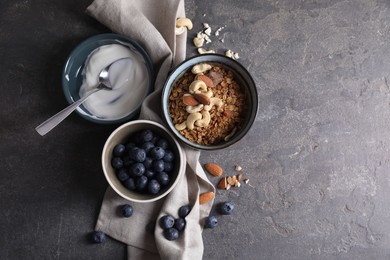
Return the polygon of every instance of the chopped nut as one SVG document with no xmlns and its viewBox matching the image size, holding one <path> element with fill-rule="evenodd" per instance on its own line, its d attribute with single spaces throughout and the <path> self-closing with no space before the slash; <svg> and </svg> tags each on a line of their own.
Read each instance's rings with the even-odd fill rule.
<svg viewBox="0 0 390 260">
<path fill-rule="evenodd" d="M 244 182 L 246 184 L 250 183 L 249 182 L 249 179 L 245 179 Z"/>
<path fill-rule="evenodd" d="M 238 174 L 237 176 L 237 180 L 240 181 L 242 180 L 242 174 Z"/>
<path fill-rule="evenodd" d="M 238 165 L 236 165 L 235 168 L 236 171 L 241 171 L 242 169 L 242 167 Z"/>
</svg>

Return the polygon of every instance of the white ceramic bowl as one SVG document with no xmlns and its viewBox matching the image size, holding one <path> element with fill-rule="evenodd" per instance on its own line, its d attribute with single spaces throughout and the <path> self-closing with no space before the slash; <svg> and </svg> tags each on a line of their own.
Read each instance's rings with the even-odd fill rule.
<svg viewBox="0 0 390 260">
<path fill-rule="evenodd" d="M 147 120 L 135 120 L 122 125 L 112 132 L 112 133 L 108 138 L 105 143 L 102 154 L 102 166 L 104 174 L 110 186 L 122 197 L 130 201 L 139 202 L 151 202 L 162 198 L 168 194 L 177 184 L 185 169 L 184 156 L 182 149 L 171 133 L 161 124 Z M 119 180 L 114 169 L 111 164 L 112 154 L 114 147 L 120 143 L 124 143 L 132 134 L 145 129 L 150 129 L 159 136 L 165 138 L 169 143 L 171 149 L 175 156 L 174 167 L 170 174 L 171 179 L 169 184 L 162 189 L 155 195 L 137 192 L 127 189 Z"/>
</svg>

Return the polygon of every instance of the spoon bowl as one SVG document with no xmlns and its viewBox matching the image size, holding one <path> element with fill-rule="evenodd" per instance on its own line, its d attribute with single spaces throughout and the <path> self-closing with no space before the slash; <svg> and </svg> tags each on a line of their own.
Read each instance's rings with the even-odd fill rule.
<svg viewBox="0 0 390 260">
<path fill-rule="evenodd" d="M 93 94 L 101 90 L 112 90 L 113 88 L 110 81 L 110 68 L 117 63 L 121 63 L 131 58 L 127 58 L 122 58 L 115 61 L 110 64 L 103 69 L 99 74 L 99 83 L 96 88 L 91 91 L 84 96 L 56 114 L 35 128 L 38 133 L 43 136 L 49 132 L 60 123 L 76 109 L 89 97 Z"/>
</svg>

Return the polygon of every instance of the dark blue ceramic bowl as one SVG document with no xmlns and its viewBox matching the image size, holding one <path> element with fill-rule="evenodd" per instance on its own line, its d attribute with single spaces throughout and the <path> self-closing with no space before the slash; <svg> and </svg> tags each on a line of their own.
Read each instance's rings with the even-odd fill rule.
<svg viewBox="0 0 390 260">
<path fill-rule="evenodd" d="M 235 60 L 225 56 L 217 54 L 203 54 L 188 59 L 181 63 L 172 71 L 167 80 L 163 89 L 162 98 L 162 106 L 164 118 L 170 129 L 179 140 L 191 147 L 200 150 L 216 150 L 228 147 L 240 140 L 247 134 L 255 120 L 258 108 L 258 96 L 255 83 L 252 77 L 245 67 Z M 193 66 L 200 63 L 214 64 L 226 69 L 233 71 L 235 81 L 239 84 L 246 97 L 246 103 L 248 107 L 243 124 L 240 130 L 237 131 L 229 140 L 214 144 L 208 145 L 204 145 L 189 141 L 189 140 L 182 135 L 176 129 L 169 113 L 169 98 L 172 88 L 179 79 L 188 71 L 190 71 Z"/>
<path fill-rule="evenodd" d="M 80 98 L 79 93 L 80 86 L 82 85 L 83 79 L 82 72 L 86 61 L 90 53 L 98 47 L 115 43 L 123 43 L 128 47 L 140 53 L 144 59 L 148 72 L 149 81 L 147 95 L 153 90 L 153 71 L 152 63 L 146 51 L 135 41 L 125 36 L 116 34 L 100 34 L 87 39 L 80 44 L 72 51 L 65 64 L 62 76 L 62 83 L 63 91 L 67 101 L 71 104 L 72 103 Z M 107 124 L 113 124 L 122 123 L 130 120 L 136 116 L 139 112 L 143 99 L 141 99 L 135 110 L 130 112 L 123 118 L 115 119 L 100 118 L 92 114 L 82 105 L 77 108 L 76 112 L 84 118 L 94 123 Z"/>
</svg>

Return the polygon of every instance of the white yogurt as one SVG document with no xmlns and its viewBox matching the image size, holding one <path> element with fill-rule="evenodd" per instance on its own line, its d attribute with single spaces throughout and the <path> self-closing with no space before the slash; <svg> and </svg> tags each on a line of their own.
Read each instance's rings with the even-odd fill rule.
<svg viewBox="0 0 390 260">
<path fill-rule="evenodd" d="M 86 61 L 83 73 L 83 82 L 79 92 L 80 97 L 84 96 L 99 84 L 99 73 L 107 66 L 118 59 L 128 57 L 128 59 L 117 62 L 112 65 L 109 70 L 109 75 L 110 82 L 113 86 L 113 90 L 102 90 L 91 95 L 82 105 L 92 114 L 102 119 L 114 120 L 119 119 L 135 111 L 146 96 L 148 92 L 148 86 L 149 82 L 148 71 L 143 57 L 137 52 L 120 44 L 110 44 L 98 48 L 92 52 Z"/>
</svg>

